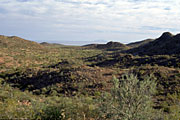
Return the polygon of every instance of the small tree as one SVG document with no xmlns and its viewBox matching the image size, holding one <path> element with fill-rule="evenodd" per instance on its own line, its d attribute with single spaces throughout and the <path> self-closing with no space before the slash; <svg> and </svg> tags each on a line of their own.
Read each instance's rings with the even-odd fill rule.
<svg viewBox="0 0 180 120">
<path fill-rule="evenodd" d="M 121 80 L 120 78 L 120 80 L 115 77 L 114 76 L 113 81 L 114 85 L 110 93 L 103 94 L 103 96 L 101 100 L 101 104 L 100 107 L 103 119 L 123 120 L 151 120 L 153 119 L 152 96 L 155 92 L 156 84 L 154 80 L 151 80 L 151 77 L 147 77 L 147 78 L 141 81 L 137 79 L 137 77 L 131 74 L 129 75 L 123 75 Z"/>
</svg>

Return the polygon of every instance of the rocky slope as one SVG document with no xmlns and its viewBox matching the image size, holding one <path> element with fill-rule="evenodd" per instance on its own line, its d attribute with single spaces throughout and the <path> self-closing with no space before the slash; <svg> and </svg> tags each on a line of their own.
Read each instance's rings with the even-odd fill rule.
<svg viewBox="0 0 180 120">
<path fill-rule="evenodd" d="M 137 55 L 165 55 L 180 54 L 180 34 L 174 35 L 170 34 L 172 33 L 166 32 L 162 34 L 159 38 L 155 39 L 155 40 L 143 45 L 139 46 L 139 47 L 128 50 L 127 52 L 130 53 Z"/>
<path fill-rule="evenodd" d="M 133 48 L 138 47 L 144 45 L 152 41 L 154 41 L 154 39 L 147 39 L 145 40 L 139 41 L 137 42 L 133 42 L 126 45 Z"/>
</svg>

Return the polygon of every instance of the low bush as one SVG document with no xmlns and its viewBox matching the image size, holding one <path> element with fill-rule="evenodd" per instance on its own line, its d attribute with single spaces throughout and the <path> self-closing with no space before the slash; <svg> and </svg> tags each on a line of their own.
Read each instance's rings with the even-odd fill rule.
<svg viewBox="0 0 180 120">
<path fill-rule="evenodd" d="M 156 82 L 149 77 L 141 81 L 137 79 L 137 77 L 131 74 L 129 75 L 124 75 L 120 80 L 115 77 L 113 79 L 114 86 L 111 91 L 110 93 L 107 93 L 102 96 L 100 108 L 101 114 L 102 119 L 124 120 L 150 120 L 155 119 L 158 117 L 154 109 L 153 110 L 153 105 L 152 96 L 155 94 L 156 90 Z"/>
</svg>

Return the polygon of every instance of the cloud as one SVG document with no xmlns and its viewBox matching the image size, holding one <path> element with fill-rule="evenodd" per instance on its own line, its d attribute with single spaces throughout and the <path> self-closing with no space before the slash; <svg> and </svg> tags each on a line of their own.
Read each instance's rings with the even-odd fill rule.
<svg viewBox="0 0 180 120">
<path fill-rule="evenodd" d="M 3 14 L 7 13 L 6 9 L 0 7 L 0 14 Z"/>
<path fill-rule="evenodd" d="M 4 28 L 0 30 L 1 33 L 8 34 L 19 35 L 27 38 L 34 39 L 42 39 L 46 40 L 50 39 L 63 40 L 85 40 L 108 39 L 115 39 L 121 42 L 126 42 L 132 39 L 138 39 L 145 38 L 151 36 L 153 37 L 162 32 L 166 30 L 169 30 L 173 32 L 178 32 L 179 29 L 178 26 L 180 23 L 180 1 L 178 0 L 113 0 L 0 0 L 0 17 L 1 21 L 0 26 L 4 26 Z"/>
</svg>

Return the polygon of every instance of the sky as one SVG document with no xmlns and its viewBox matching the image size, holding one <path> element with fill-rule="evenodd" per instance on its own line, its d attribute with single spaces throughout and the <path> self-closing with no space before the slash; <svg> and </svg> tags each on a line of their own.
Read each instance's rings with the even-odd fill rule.
<svg viewBox="0 0 180 120">
<path fill-rule="evenodd" d="M 91 43 L 104 43 L 110 41 L 117 41 L 122 43 L 126 43 L 138 41 L 149 38 L 155 38 L 159 37 L 162 33 L 167 31 L 171 32 L 175 34 L 180 32 L 180 0 L 0 0 L 0 35 L 14 36 L 18 36 L 26 39 L 31 40 L 38 42 L 63 43 L 64 44 L 79 45 Z"/>
</svg>

